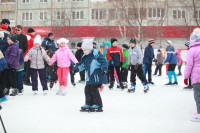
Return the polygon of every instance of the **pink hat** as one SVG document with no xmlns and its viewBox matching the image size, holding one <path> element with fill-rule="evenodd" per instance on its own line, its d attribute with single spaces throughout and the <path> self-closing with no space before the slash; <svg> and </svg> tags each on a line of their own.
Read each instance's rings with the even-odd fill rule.
<svg viewBox="0 0 200 133">
<path fill-rule="evenodd" d="M 68 42 L 69 44 L 69 40 L 68 40 L 64 38 L 59 38 L 61 39 L 57 40 L 58 45 L 59 44 L 63 42 L 67 44 Z"/>
</svg>

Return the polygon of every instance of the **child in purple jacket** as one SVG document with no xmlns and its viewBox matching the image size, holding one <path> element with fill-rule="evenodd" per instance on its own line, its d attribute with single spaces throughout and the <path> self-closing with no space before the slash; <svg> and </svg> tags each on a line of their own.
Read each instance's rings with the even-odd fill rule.
<svg viewBox="0 0 200 133">
<path fill-rule="evenodd" d="M 13 89 L 11 94 L 10 95 L 10 96 L 14 96 L 18 94 L 17 86 L 16 73 L 19 66 L 19 58 L 20 60 L 19 47 L 17 41 L 17 35 L 15 34 L 10 34 L 9 36 L 8 34 L 7 41 L 9 45 L 5 52 L 5 58 L 7 62 L 8 68 L 6 71 L 6 77 L 4 78 L 8 79 L 4 81 L 6 81 L 5 84 L 6 89 L 5 90 L 6 93 L 9 94 L 9 89 L 11 88 Z"/>
<path fill-rule="evenodd" d="M 191 121 L 199 121 L 200 123 L 200 73 L 200 51 L 200 28 L 195 28 L 193 32 L 190 37 L 190 43 L 189 47 L 190 49 L 188 50 L 187 59 L 186 68 L 185 66 L 184 81 L 185 85 L 188 85 L 188 80 L 190 77 L 191 75 L 191 80 L 193 85 L 194 91 L 194 98 L 196 103 L 197 109 L 197 113 L 196 113 L 191 117 Z"/>
</svg>

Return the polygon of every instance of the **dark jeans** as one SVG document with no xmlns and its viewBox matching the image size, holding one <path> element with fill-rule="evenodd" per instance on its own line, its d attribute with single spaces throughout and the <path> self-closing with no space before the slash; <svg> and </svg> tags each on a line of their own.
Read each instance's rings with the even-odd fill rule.
<svg viewBox="0 0 200 133">
<path fill-rule="evenodd" d="M 121 68 L 121 81 L 123 82 L 127 82 L 128 72 L 128 70 L 124 68 Z"/>
<path fill-rule="evenodd" d="M 17 84 L 16 73 L 17 70 L 13 68 L 10 68 L 5 70 L 6 74 L 5 72 L 5 78 L 4 76 L 5 82 L 4 80 L 5 84 L 5 87 L 8 89 L 12 88 L 16 89 L 17 88 Z"/>
<path fill-rule="evenodd" d="M 3 79 L 2 81 L 3 77 L 2 72 L 0 72 L 0 98 L 3 98 L 5 96 L 3 91 L 5 88 L 3 83 Z"/>
<path fill-rule="evenodd" d="M 159 75 L 163 74 L 162 73 L 162 64 L 158 64 L 157 66 L 156 64 L 156 67 L 154 75 L 157 75 L 158 70 L 159 71 Z"/>
<path fill-rule="evenodd" d="M 121 82 L 121 75 L 120 66 L 109 66 L 110 82 L 114 82 L 115 81 L 114 74 L 114 70 L 115 68 L 118 76 L 119 82 Z"/>
<path fill-rule="evenodd" d="M 85 70 L 84 70 L 80 72 L 80 77 L 81 81 L 85 81 Z"/>
<path fill-rule="evenodd" d="M 85 88 L 85 92 L 86 104 L 91 106 L 95 104 L 96 106 L 97 104 L 100 108 L 104 105 L 102 105 L 102 101 L 99 91 L 99 87 L 102 85 L 96 84 L 92 85 L 88 85 L 86 84 Z"/>
<path fill-rule="evenodd" d="M 71 83 L 75 83 L 74 80 L 75 80 L 74 77 L 74 72 L 73 74 L 71 70 L 70 73 Z"/>
<path fill-rule="evenodd" d="M 25 71 L 26 69 L 25 73 L 25 77 L 24 82 L 26 83 L 30 83 L 31 70 L 30 65 L 30 59 L 29 61 L 25 63 Z"/>
<path fill-rule="evenodd" d="M 32 69 L 31 67 L 31 73 L 32 87 L 33 92 L 34 90 L 38 90 L 38 74 L 39 72 L 39 76 L 43 89 L 44 90 L 48 90 L 46 76 L 46 72 L 45 68 L 43 69 Z"/>
<path fill-rule="evenodd" d="M 136 69 L 138 70 L 134 70 L 135 66 L 133 65 L 131 65 L 131 79 L 130 79 L 133 85 L 136 85 L 136 73 L 137 75 L 141 81 L 142 83 L 146 84 L 147 82 L 146 78 L 143 74 L 143 70 L 142 65 L 138 65 L 140 66 Z"/>
<path fill-rule="evenodd" d="M 17 74 L 16 78 L 17 76 L 17 88 L 18 90 L 22 90 L 23 88 L 23 71 L 18 71 Z"/>
<path fill-rule="evenodd" d="M 152 64 L 144 64 L 144 75 L 146 76 L 147 71 L 148 73 L 148 81 L 151 82 L 152 81 L 151 74 L 152 68 Z"/>
</svg>

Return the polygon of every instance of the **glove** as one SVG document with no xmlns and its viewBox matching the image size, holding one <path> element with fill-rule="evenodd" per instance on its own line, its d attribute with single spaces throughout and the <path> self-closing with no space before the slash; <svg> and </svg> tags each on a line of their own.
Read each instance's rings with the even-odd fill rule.
<svg viewBox="0 0 200 133">
<path fill-rule="evenodd" d="M 71 71 L 74 76 L 76 72 L 77 73 L 79 71 L 74 69 Z"/>
<path fill-rule="evenodd" d="M 103 76 L 106 76 L 107 72 L 106 70 L 103 70 L 102 73 Z"/>
<path fill-rule="evenodd" d="M 131 71 L 131 65 L 128 65 L 128 70 Z"/>
<path fill-rule="evenodd" d="M 188 79 L 184 79 L 184 84 L 187 85 L 188 85 Z"/>
<path fill-rule="evenodd" d="M 124 66 L 123 65 L 123 62 L 120 62 L 120 67 Z"/>
<path fill-rule="evenodd" d="M 139 66 L 139 64 L 137 63 L 134 68 L 135 72 L 138 68 Z"/>
</svg>

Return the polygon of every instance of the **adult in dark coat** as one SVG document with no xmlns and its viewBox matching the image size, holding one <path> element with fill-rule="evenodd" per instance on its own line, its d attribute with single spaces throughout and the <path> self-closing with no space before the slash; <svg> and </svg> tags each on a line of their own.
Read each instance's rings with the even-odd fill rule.
<svg viewBox="0 0 200 133">
<path fill-rule="evenodd" d="M 56 47 L 54 40 L 54 34 L 51 32 L 50 32 L 47 37 L 43 40 L 42 45 L 42 47 L 44 47 L 48 46 L 51 52 L 52 50 L 53 52 L 56 51 L 57 48 Z"/>
<path fill-rule="evenodd" d="M 145 76 L 148 71 L 148 83 L 150 84 L 154 84 L 152 81 L 151 73 L 152 69 L 152 61 L 154 58 L 154 51 L 153 47 L 155 43 L 155 42 L 153 39 L 149 40 L 148 45 L 146 48 L 145 48 L 143 61 L 144 67 L 144 74 Z"/>
<path fill-rule="evenodd" d="M 15 34 L 19 35 L 18 36 L 19 46 L 19 48 L 23 50 L 23 54 L 24 53 L 27 51 L 28 47 L 28 41 L 26 35 L 23 35 L 22 33 L 23 27 L 21 25 L 17 25 L 15 29 Z"/>
</svg>

